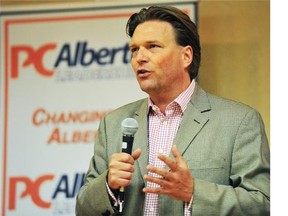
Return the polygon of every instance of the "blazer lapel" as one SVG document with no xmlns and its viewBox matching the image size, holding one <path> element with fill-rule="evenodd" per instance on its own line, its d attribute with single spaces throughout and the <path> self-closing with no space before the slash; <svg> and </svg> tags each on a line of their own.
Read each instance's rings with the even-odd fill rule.
<svg viewBox="0 0 288 216">
<path fill-rule="evenodd" d="M 208 114 L 204 114 L 207 112 L 211 110 L 211 108 L 206 92 L 202 90 L 198 84 L 196 83 L 195 89 L 191 99 L 186 108 L 176 136 L 173 143 L 176 145 L 180 153 L 183 155 L 194 139 L 201 130 L 209 120 Z M 169 155 L 172 157 L 172 154 Z"/>
<path fill-rule="evenodd" d="M 207 113 L 211 110 L 211 108 L 206 92 L 196 83 L 194 92 L 191 99 L 186 108 L 176 136 L 173 143 L 175 144 L 182 155 L 184 154 L 187 149 L 191 144 L 193 140 L 209 120 Z M 148 152 L 147 148 L 148 138 L 148 125 L 147 114 L 148 104 L 147 100 L 143 100 L 145 101 L 140 105 L 138 110 L 135 113 L 134 118 L 138 121 L 139 125 L 138 131 L 135 135 L 134 140 L 134 145 L 133 149 L 141 148 L 142 152 L 140 157 L 136 162 L 138 165 L 142 176 L 147 173 L 146 167 L 148 163 Z M 171 153 L 169 157 L 173 157 Z"/>
<path fill-rule="evenodd" d="M 143 175 L 147 173 L 146 167 L 148 163 L 148 152 L 147 148 L 148 138 L 148 128 L 147 111 L 148 105 L 147 100 L 143 100 L 145 101 L 140 105 L 139 109 L 135 112 L 135 116 L 134 117 L 137 121 L 139 125 L 138 131 L 135 135 L 134 140 L 134 149 L 140 148 L 141 150 L 141 155 L 139 159 L 138 159 L 136 163 L 138 164 L 141 174 L 141 175 L 143 179 Z"/>
</svg>

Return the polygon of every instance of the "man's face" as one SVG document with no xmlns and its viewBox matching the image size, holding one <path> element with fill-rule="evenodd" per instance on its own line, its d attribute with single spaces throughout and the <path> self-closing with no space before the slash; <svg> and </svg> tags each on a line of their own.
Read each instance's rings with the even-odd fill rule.
<svg viewBox="0 0 288 216">
<path fill-rule="evenodd" d="M 131 39 L 130 46 L 130 50 L 132 54 L 131 64 L 137 78 L 137 80 L 142 90 L 149 94 L 151 98 L 162 97 L 168 94 L 172 97 L 178 96 L 183 90 L 187 88 L 190 82 L 190 78 L 187 69 L 188 65 L 192 62 L 192 49 L 190 46 L 182 47 L 176 43 L 175 34 L 172 26 L 170 23 L 161 21 L 147 21 L 137 26 Z"/>
</svg>

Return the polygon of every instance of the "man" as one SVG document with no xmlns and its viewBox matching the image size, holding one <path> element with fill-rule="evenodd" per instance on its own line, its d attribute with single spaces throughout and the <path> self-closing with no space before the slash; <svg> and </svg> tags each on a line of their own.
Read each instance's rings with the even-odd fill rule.
<svg viewBox="0 0 288 216">
<path fill-rule="evenodd" d="M 80 216 L 103 215 L 114 215 L 119 211 L 119 188 L 125 187 L 125 200 L 122 215 L 166 215 L 191 215 L 195 216 L 204 215 L 262 215 L 270 215 L 269 183 L 270 185 L 269 148 L 262 120 L 257 111 L 245 105 L 208 94 L 196 82 L 201 55 L 199 38 L 196 27 L 186 14 L 173 7 L 165 6 L 153 6 L 131 16 L 127 24 L 127 34 L 131 37 L 130 48 L 132 55 L 131 64 L 141 89 L 149 95 L 148 99 L 143 99 L 124 106 L 108 114 L 100 123 L 98 136 L 95 143 L 95 150 L 83 185 L 77 197 L 76 214 Z M 121 144 L 122 135 L 119 129 L 122 120 L 129 117 L 138 120 L 139 128 L 135 136 L 132 155 L 121 153 Z"/>
</svg>

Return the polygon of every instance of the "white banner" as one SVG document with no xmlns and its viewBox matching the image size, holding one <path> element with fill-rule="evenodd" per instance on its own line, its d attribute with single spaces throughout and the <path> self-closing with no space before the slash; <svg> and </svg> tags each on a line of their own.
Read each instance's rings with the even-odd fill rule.
<svg viewBox="0 0 288 216">
<path fill-rule="evenodd" d="M 130 15 L 136 12 L 145 5 L 126 5 L 119 7 L 97 7 L 93 4 L 77 7 L 29 10 L 2 11 L 1 18 L 1 83 L 0 120 L 1 152 L 1 172 L 3 176 L 0 181 L 2 190 L 1 216 L 18 216 L 74 215 L 76 194 L 81 186 L 90 159 L 93 153 L 93 143 L 97 134 L 98 124 L 102 117 L 110 111 L 120 106 L 147 96 L 139 88 L 130 65 L 129 40 L 125 32 L 125 25 Z M 194 1 L 186 2 L 172 4 L 186 11 L 192 19 L 196 20 L 197 5 Z"/>
</svg>

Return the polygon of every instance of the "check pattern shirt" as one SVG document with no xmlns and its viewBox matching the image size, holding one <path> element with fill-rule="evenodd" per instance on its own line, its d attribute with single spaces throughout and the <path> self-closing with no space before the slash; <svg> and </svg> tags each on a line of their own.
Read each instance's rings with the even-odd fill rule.
<svg viewBox="0 0 288 216">
<path fill-rule="evenodd" d="M 175 100 L 168 105 L 164 113 L 162 113 L 158 107 L 149 99 L 148 105 L 149 107 L 148 118 L 149 124 L 148 153 L 149 157 L 148 164 L 159 168 L 164 168 L 165 166 L 164 162 L 163 162 L 156 157 L 159 153 L 169 156 L 173 143 L 175 137 L 181 121 L 184 112 L 190 100 L 194 90 L 195 85 L 195 81 L 193 80 L 187 89 L 180 94 Z M 147 193 L 146 195 L 144 213 L 145 216 L 158 216 L 158 194 Z M 191 201 L 190 204 L 185 204 L 184 216 L 191 216 Z M 147 182 L 147 187 L 160 187 L 156 183 Z M 147 173 L 152 176 L 161 177 L 152 173 Z"/>
</svg>

